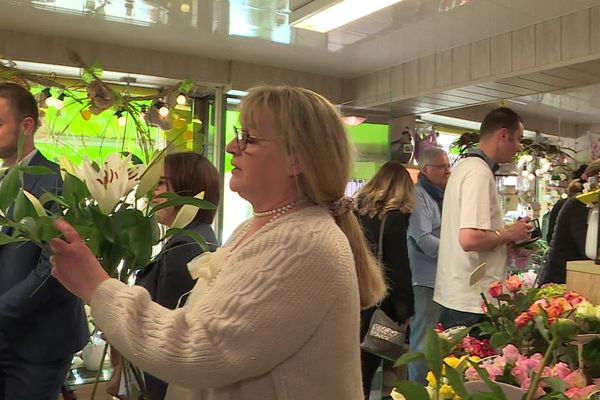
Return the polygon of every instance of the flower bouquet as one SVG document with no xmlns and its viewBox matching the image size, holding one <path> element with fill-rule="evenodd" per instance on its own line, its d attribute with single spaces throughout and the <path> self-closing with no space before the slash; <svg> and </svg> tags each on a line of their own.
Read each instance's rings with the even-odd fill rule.
<svg viewBox="0 0 600 400">
<path fill-rule="evenodd" d="M 203 248 L 208 248 L 201 235 L 184 229 L 193 219 L 198 209 L 215 209 L 213 205 L 203 199 L 203 192 L 193 197 L 183 197 L 173 193 L 163 193 L 155 197 L 153 193 L 162 173 L 166 149 L 156 153 L 145 165 L 128 154 L 113 153 L 103 162 L 84 159 L 81 165 L 76 165 L 63 156 L 59 163 L 63 182 L 61 195 L 48 192 L 37 198 L 22 188 L 23 174 L 46 174 L 54 172 L 44 167 L 17 165 L 10 169 L 0 185 L 0 225 L 13 227 L 11 236 L 0 231 L 0 244 L 27 241 L 35 242 L 50 256 L 48 242 L 59 234 L 52 222 L 57 218 L 63 218 L 73 226 L 110 276 L 129 284 L 133 273 L 151 262 L 154 247 L 175 233 L 181 233 L 190 236 Z M 172 226 L 162 235 L 155 214 L 163 208 L 181 206 Z M 132 368 L 133 375 L 143 391 L 142 373 Z M 106 353 L 105 347 L 102 364 Z"/>
</svg>

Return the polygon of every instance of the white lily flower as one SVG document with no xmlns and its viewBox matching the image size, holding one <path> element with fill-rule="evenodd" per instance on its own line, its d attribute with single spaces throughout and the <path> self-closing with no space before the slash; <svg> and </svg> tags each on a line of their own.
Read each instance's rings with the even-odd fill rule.
<svg viewBox="0 0 600 400">
<path fill-rule="evenodd" d="M 131 154 L 122 159 L 119 153 L 112 153 L 100 167 L 98 172 L 88 160 L 84 160 L 81 166 L 85 183 L 90 193 L 97 203 L 102 213 L 106 215 L 110 214 L 121 199 L 131 190 L 128 169 L 129 164 L 131 160 Z"/>
</svg>

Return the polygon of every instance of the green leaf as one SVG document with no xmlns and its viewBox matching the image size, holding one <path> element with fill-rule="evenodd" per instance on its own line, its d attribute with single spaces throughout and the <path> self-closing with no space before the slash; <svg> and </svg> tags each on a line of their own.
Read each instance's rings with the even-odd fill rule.
<svg viewBox="0 0 600 400">
<path fill-rule="evenodd" d="M 41 204 L 45 204 L 49 202 L 53 202 L 58 204 L 66 208 L 68 208 L 70 205 L 65 201 L 63 196 L 56 195 L 56 194 L 51 192 L 47 192 L 41 195 L 39 199 L 39 200 Z"/>
<path fill-rule="evenodd" d="M 193 205 L 201 209 L 206 209 L 211 210 L 216 208 L 216 206 L 208 201 L 192 197 L 187 197 L 177 196 L 155 206 L 151 209 L 151 213 L 153 214 L 162 209 L 174 206 L 189 205 Z"/>
<path fill-rule="evenodd" d="M 0 232 L 0 245 L 4 245 L 12 243 L 21 242 L 27 242 L 28 240 L 27 238 L 19 237 L 12 237 L 3 232 Z"/>
<path fill-rule="evenodd" d="M 47 217 L 42 217 L 37 219 L 36 224 L 38 231 L 38 239 L 42 242 L 47 242 L 56 237 L 60 237 L 60 232 L 56 228 L 53 223 L 54 219 L 48 215 Z"/>
<path fill-rule="evenodd" d="M 554 392 L 564 393 L 567 389 L 567 384 L 562 380 L 558 378 L 547 377 L 549 378 L 544 378 L 545 381 L 552 390 Z"/>
<path fill-rule="evenodd" d="M 439 383 L 442 371 L 442 366 L 443 358 L 441 342 L 443 340 L 440 336 L 437 331 L 433 329 L 428 329 L 425 340 L 425 349 L 424 353 L 426 357 L 428 366 L 431 372 Z"/>
<path fill-rule="evenodd" d="M 445 363 L 445 368 L 446 376 L 455 393 L 459 395 L 463 399 L 467 397 L 467 392 L 463 380 L 462 374 L 456 369 Z"/>
<path fill-rule="evenodd" d="M 117 239 L 114 231 L 119 232 L 115 226 L 114 228 L 113 222 L 110 217 L 105 215 L 96 207 L 88 207 L 91 216 L 94 224 L 103 235 L 109 243 L 116 243 Z"/>
<path fill-rule="evenodd" d="M 76 203 L 87 196 L 89 192 L 88 191 L 85 183 L 76 177 L 70 174 L 66 174 L 63 182 L 62 195 L 65 200 L 70 204 Z"/>
<path fill-rule="evenodd" d="M 101 65 L 97 64 L 93 64 L 90 68 L 87 68 L 83 70 L 82 76 L 82 80 L 87 84 L 91 83 L 93 81 L 98 78 L 99 79 L 102 75 L 103 71 Z"/>
<path fill-rule="evenodd" d="M 16 221 L 20 221 L 26 217 L 37 217 L 37 213 L 33 205 L 24 193 L 22 189 L 18 193 L 13 211 L 13 216 Z"/>
<path fill-rule="evenodd" d="M 17 165 L 15 168 L 20 171 L 27 174 L 34 175 L 50 175 L 55 173 L 56 172 L 47 167 L 43 166 Z"/>
<path fill-rule="evenodd" d="M 541 314 L 539 314 L 535 315 L 534 319 L 536 327 L 544 339 L 548 342 L 550 342 L 549 329 L 548 331 L 547 324 L 547 316 L 542 308 L 540 307 Z"/>
<path fill-rule="evenodd" d="M 500 332 L 495 332 L 490 338 L 490 345 L 495 348 L 499 348 L 503 347 L 509 343 L 511 339 L 511 336 L 506 332 L 502 331 Z"/>
<path fill-rule="evenodd" d="M 32 205 L 38 217 L 42 217 L 47 215 L 47 214 L 44 208 L 38 199 L 31 193 L 25 190 L 21 192 L 25 195 Z"/>
<path fill-rule="evenodd" d="M 188 94 L 193 87 L 195 82 L 189 79 L 186 79 L 181 82 L 179 86 L 179 90 L 181 93 Z"/>
<path fill-rule="evenodd" d="M 403 395 L 406 399 L 413 400 L 430 400 L 429 394 L 424 387 L 420 384 L 416 382 L 412 381 L 402 381 L 397 384 L 396 390 Z"/>
<path fill-rule="evenodd" d="M 28 236 L 33 238 L 37 238 L 38 234 L 38 227 L 35 219 L 31 217 L 28 216 L 23 218 L 19 220 L 20 230 L 25 232 Z"/>
<path fill-rule="evenodd" d="M 481 334 L 486 335 L 490 335 L 495 332 L 496 332 L 496 329 L 491 322 L 487 321 L 485 321 L 474 325 L 474 327 L 478 327 L 481 332 Z"/>
<path fill-rule="evenodd" d="M 404 354 L 394 363 L 394 367 L 398 367 L 400 366 L 407 365 L 410 363 L 417 361 L 425 360 L 425 354 L 421 352 L 409 352 Z"/>
<path fill-rule="evenodd" d="M 130 247 L 135 257 L 134 263 L 134 267 L 138 267 L 145 266 L 150 261 L 152 254 L 152 236 L 148 233 L 152 231 L 151 222 L 148 218 L 143 218 L 130 228 L 127 230 L 129 238 Z"/>
<path fill-rule="evenodd" d="M 19 192 L 21 184 L 18 170 L 12 167 L 0 183 L 0 209 L 6 214 L 9 207 L 15 200 Z"/>
<path fill-rule="evenodd" d="M 207 243 L 203 237 L 198 233 L 194 231 L 184 229 L 176 228 L 171 228 L 167 230 L 166 235 L 169 236 L 176 233 L 184 235 L 189 237 L 193 239 L 203 250 L 204 251 L 208 251 L 208 248 Z"/>
</svg>

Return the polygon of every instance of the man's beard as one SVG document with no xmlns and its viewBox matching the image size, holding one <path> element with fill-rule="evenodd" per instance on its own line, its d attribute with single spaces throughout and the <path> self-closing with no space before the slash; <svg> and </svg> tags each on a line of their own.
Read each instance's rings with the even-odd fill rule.
<svg viewBox="0 0 600 400">
<path fill-rule="evenodd" d="M 4 159 L 16 156 L 18 151 L 18 146 L 16 145 L 10 145 L 6 147 L 0 147 L 0 158 Z"/>
</svg>

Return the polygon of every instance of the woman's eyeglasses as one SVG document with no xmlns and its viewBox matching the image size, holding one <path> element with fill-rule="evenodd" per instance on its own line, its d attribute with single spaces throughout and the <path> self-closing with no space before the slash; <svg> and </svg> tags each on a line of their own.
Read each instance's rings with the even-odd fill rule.
<svg viewBox="0 0 600 400">
<path fill-rule="evenodd" d="M 248 144 L 254 143 L 258 141 L 267 141 L 272 139 L 259 138 L 255 136 L 251 136 L 247 130 L 243 130 L 238 127 L 234 127 L 235 138 L 238 146 L 241 151 L 245 150 Z"/>
</svg>

